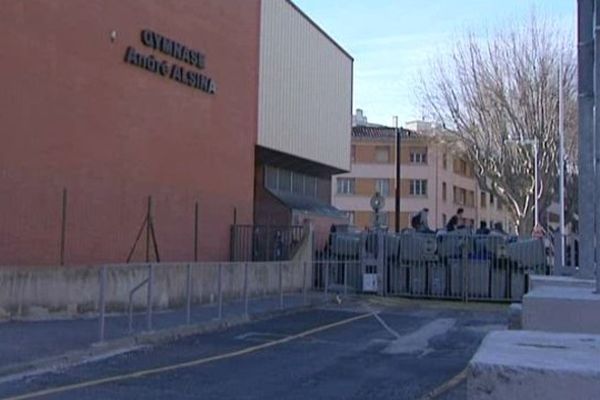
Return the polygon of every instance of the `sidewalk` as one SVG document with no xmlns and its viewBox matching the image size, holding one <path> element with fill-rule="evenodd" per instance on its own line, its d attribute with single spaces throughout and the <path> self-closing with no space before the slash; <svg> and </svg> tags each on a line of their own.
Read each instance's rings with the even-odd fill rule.
<svg viewBox="0 0 600 400">
<path fill-rule="evenodd" d="M 95 316 L 75 319 L 32 321 L 12 321 L 0 323 L 0 377 L 35 369 L 37 361 L 58 357 L 70 352 L 89 350 L 99 339 L 99 319 Z M 152 316 L 152 332 L 158 332 L 168 329 L 184 326 L 186 322 L 186 309 L 164 311 L 155 311 Z M 105 316 L 105 341 L 110 341 L 131 336 L 128 330 L 128 316 L 122 314 Z M 201 305 L 193 305 L 191 309 L 191 319 L 190 324 L 198 326 L 214 324 L 218 317 L 218 308 L 216 303 Z M 248 313 L 251 318 L 280 310 L 280 296 L 248 299 Z M 325 298 L 323 293 L 310 293 L 305 304 L 302 294 L 284 294 L 283 310 L 312 305 L 323 302 Z M 244 300 L 236 300 L 223 304 L 223 321 L 244 317 Z M 143 333 L 147 325 L 146 313 L 136 313 L 133 319 L 133 335 Z"/>
</svg>

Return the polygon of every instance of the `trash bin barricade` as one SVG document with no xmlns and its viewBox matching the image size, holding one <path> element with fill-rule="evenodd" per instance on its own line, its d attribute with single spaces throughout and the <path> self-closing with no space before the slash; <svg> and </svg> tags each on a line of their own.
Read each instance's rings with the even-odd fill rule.
<svg viewBox="0 0 600 400">
<path fill-rule="evenodd" d="M 390 294 L 411 295 L 427 297 L 432 296 L 439 296 L 443 294 L 445 282 L 443 271 L 436 253 L 436 242 L 435 235 L 430 234 L 402 233 L 394 236 L 392 240 L 388 239 L 386 251 L 388 255 L 388 262 Z"/>
<path fill-rule="evenodd" d="M 313 267 L 313 273 L 314 275 L 313 284 L 315 288 L 328 292 L 360 292 L 362 285 L 362 277 L 360 271 L 360 261 L 361 247 L 364 247 L 364 239 L 360 233 L 346 232 L 333 232 L 325 234 L 315 234 L 313 245 L 314 250 Z"/>
<path fill-rule="evenodd" d="M 354 292 L 375 292 L 386 295 L 442 298 L 447 299 L 506 301 L 520 301 L 527 290 L 527 279 L 530 274 L 551 274 L 549 255 L 543 240 L 530 238 L 513 238 L 497 235 L 476 235 L 463 231 L 438 234 L 429 234 L 406 231 L 401 233 L 377 232 L 356 232 L 330 233 L 323 248 L 317 250 L 314 265 L 314 286 L 326 291 L 330 289 Z M 377 281 L 377 288 L 372 284 L 365 286 L 365 279 L 372 283 Z"/>
<path fill-rule="evenodd" d="M 509 263 L 509 268 L 511 272 L 509 276 L 510 280 L 509 284 L 510 292 L 506 297 L 512 300 L 520 300 L 526 292 L 528 286 L 527 279 L 528 275 L 539 274 L 547 275 L 551 273 L 550 266 L 547 255 L 546 248 L 542 239 L 524 239 L 507 244 L 507 256 Z"/>
</svg>

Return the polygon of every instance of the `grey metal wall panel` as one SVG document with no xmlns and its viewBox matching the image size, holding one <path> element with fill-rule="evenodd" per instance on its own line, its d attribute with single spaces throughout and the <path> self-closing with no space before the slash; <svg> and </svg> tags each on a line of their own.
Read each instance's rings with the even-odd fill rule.
<svg viewBox="0 0 600 400">
<path fill-rule="evenodd" d="M 259 93 L 258 145 L 349 171 L 350 155 L 352 76 L 352 59 L 287 0 L 262 0 L 261 9 Z"/>
</svg>

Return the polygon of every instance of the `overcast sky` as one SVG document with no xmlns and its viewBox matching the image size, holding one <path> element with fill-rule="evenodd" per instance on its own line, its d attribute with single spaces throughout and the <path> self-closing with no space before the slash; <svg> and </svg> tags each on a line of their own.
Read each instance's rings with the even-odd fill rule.
<svg viewBox="0 0 600 400">
<path fill-rule="evenodd" d="M 535 9 L 536 15 L 551 19 L 571 32 L 575 43 L 576 0 L 368 0 L 292 0 L 308 15 L 354 57 L 354 109 L 362 107 L 370 122 L 392 125 L 392 115 L 398 115 L 401 123 L 421 117 L 421 110 L 415 94 L 415 88 L 420 76 L 427 76 L 427 70 L 431 59 L 447 51 L 452 45 L 453 41 L 468 29 L 483 37 L 504 25 L 527 20 Z"/>
</svg>

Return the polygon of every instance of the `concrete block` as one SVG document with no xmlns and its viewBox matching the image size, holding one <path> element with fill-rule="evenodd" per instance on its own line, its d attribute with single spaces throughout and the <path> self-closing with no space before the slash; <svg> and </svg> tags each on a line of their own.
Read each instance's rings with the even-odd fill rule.
<svg viewBox="0 0 600 400">
<path fill-rule="evenodd" d="M 550 286 L 552 287 L 589 288 L 593 289 L 595 286 L 594 280 L 590 279 L 582 279 L 570 277 L 558 276 L 532 275 L 531 274 L 529 287 L 530 291 L 542 287 L 546 287 Z"/>
<path fill-rule="evenodd" d="M 517 303 L 512 303 L 509 308 L 509 314 L 508 329 L 515 330 L 522 329 L 522 305 Z"/>
<path fill-rule="evenodd" d="M 488 334 L 470 363 L 467 381 L 468 400 L 538 399 L 551 400 L 575 399 L 582 400 L 598 399 L 600 395 L 600 335 L 564 334 L 530 331 L 495 331 Z"/>
<path fill-rule="evenodd" d="M 529 292 L 523 299 L 523 330 L 540 330 L 554 332 L 562 332 L 581 333 L 600 334 L 600 294 L 594 293 L 594 289 L 581 287 L 541 286 Z"/>
</svg>

